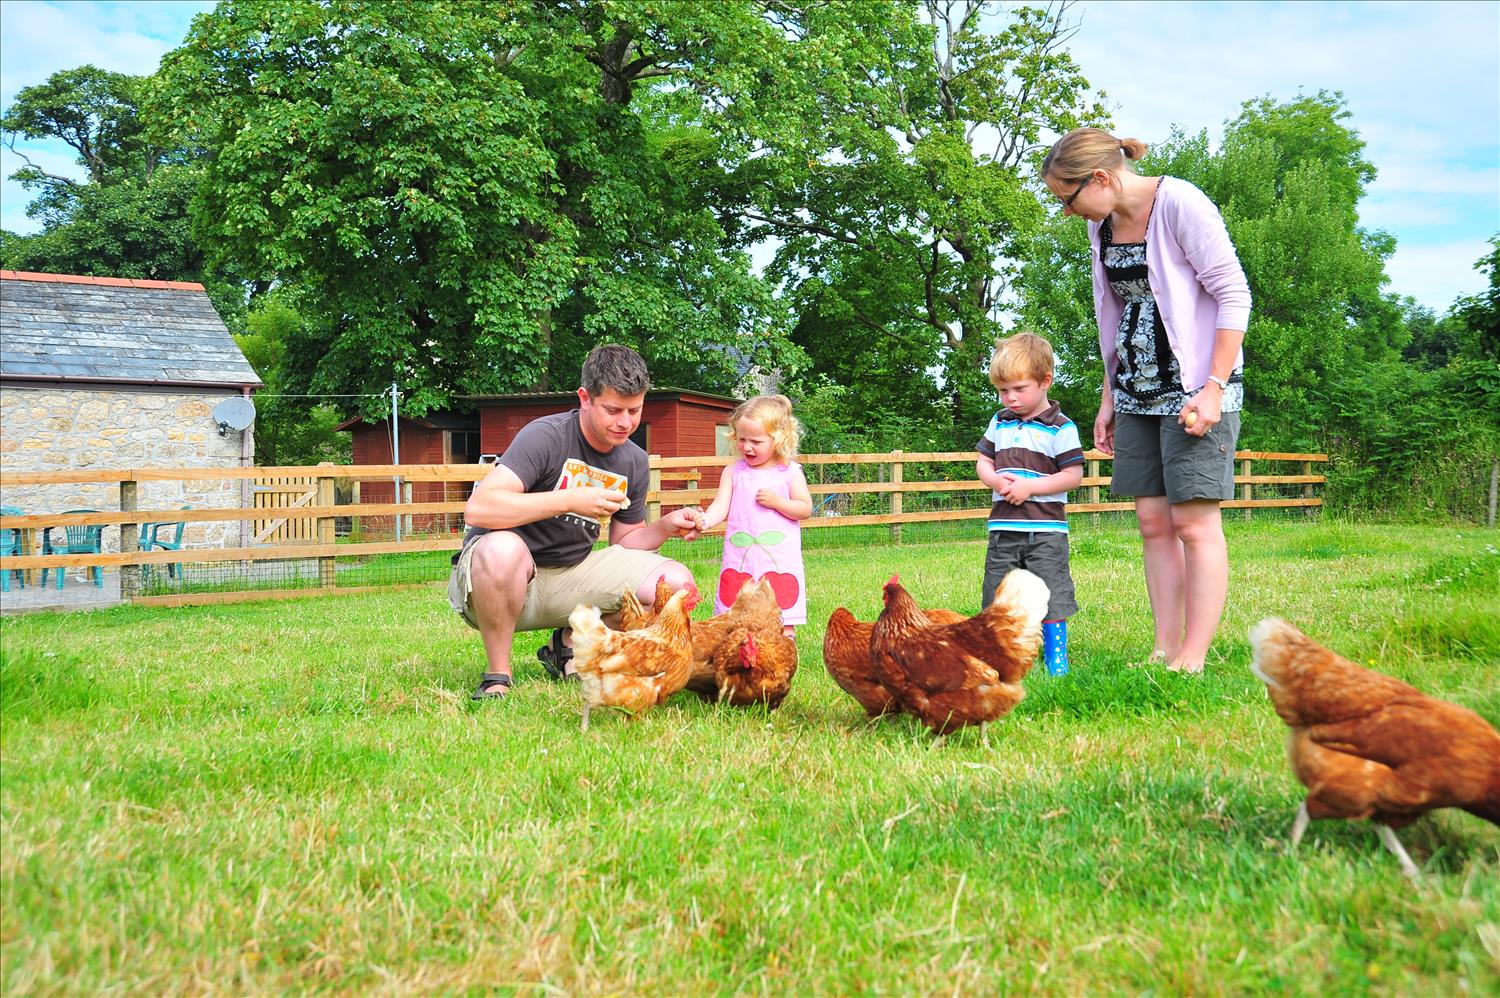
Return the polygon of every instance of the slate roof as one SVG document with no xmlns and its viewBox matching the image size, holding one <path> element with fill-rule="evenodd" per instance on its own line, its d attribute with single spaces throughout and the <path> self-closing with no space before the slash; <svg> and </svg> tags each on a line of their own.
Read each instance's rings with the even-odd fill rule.
<svg viewBox="0 0 1500 998">
<path fill-rule="evenodd" d="M 0 270 L 0 377 L 49 380 L 259 386 L 261 382 L 230 335 L 200 284 L 45 274 Z"/>
</svg>

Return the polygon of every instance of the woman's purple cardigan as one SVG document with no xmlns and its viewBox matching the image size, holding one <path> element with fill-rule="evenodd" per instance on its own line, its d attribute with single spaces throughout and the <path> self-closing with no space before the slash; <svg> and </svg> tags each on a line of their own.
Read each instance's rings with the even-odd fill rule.
<svg viewBox="0 0 1500 998">
<path fill-rule="evenodd" d="M 1207 383 L 1217 328 L 1245 331 L 1252 304 L 1248 284 L 1218 208 L 1190 182 L 1164 176 L 1156 195 L 1146 239 L 1148 280 L 1181 372 L 1183 390 L 1193 393 Z M 1095 304 L 1101 350 L 1105 362 L 1107 383 L 1113 386 L 1118 364 L 1115 341 L 1124 306 L 1107 281 L 1101 259 L 1099 223 L 1089 222 Z M 1243 366 L 1243 349 L 1236 359 L 1236 367 Z"/>
</svg>

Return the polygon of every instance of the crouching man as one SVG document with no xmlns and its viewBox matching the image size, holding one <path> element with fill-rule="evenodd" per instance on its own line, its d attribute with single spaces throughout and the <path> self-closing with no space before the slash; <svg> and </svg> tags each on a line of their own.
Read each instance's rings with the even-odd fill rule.
<svg viewBox="0 0 1500 998">
<path fill-rule="evenodd" d="M 583 362 L 578 410 L 537 418 L 520 431 L 492 471 L 477 485 L 464 510 L 468 531 L 449 580 L 449 602 L 482 637 L 488 665 L 473 698 L 502 697 L 512 684 L 511 647 L 515 632 L 555 628 L 549 642 L 537 653 L 556 680 L 574 676 L 566 619 L 581 602 L 616 612 L 627 587 L 647 606 L 654 600 L 656 579 L 664 575 L 674 590 L 695 585 L 689 569 L 656 553 L 667 537 L 698 538 L 702 514 L 696 509 L 679 509 L 651 524 L 645 523 L 649 465 L 646 453 L 629 438 L 639 425 L 649 378 L 645 362 L 635 351 L 619 345 L 600 345 Z M 611 518 L 607 548 L 592 550 L 605 517 Z"/>
</svg>

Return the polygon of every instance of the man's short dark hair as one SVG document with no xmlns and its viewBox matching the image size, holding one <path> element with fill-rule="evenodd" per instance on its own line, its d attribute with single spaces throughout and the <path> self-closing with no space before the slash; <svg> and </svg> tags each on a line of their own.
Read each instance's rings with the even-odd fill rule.
<svg viewBox="0 0 1500 998">
<path fill-rule="evenodd" d="M 622 396 L 628 397 L 644 393 L 649 385 L 649 377 L 645 361 L 637 352 L 628 347 L 612 344 L 602 344 L 592 349 L 582 366 L 581 382 L 590 397 L 596 397 L 607 389 L 613 390 Z"/>
</svg>

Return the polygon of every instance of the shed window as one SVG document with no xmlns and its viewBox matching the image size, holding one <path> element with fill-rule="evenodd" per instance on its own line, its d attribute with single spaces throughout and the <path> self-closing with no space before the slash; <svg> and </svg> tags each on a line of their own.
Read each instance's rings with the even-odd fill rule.
<svg viewBox="0 0 1500 998">
<path fill-rule="evenodd" d="M 445 431 L 445 435 L 448 439 L 448 463 L 457 464 L 480 463 L 481 449 L 479 431 L 454 431 Z"/>
</svg>

